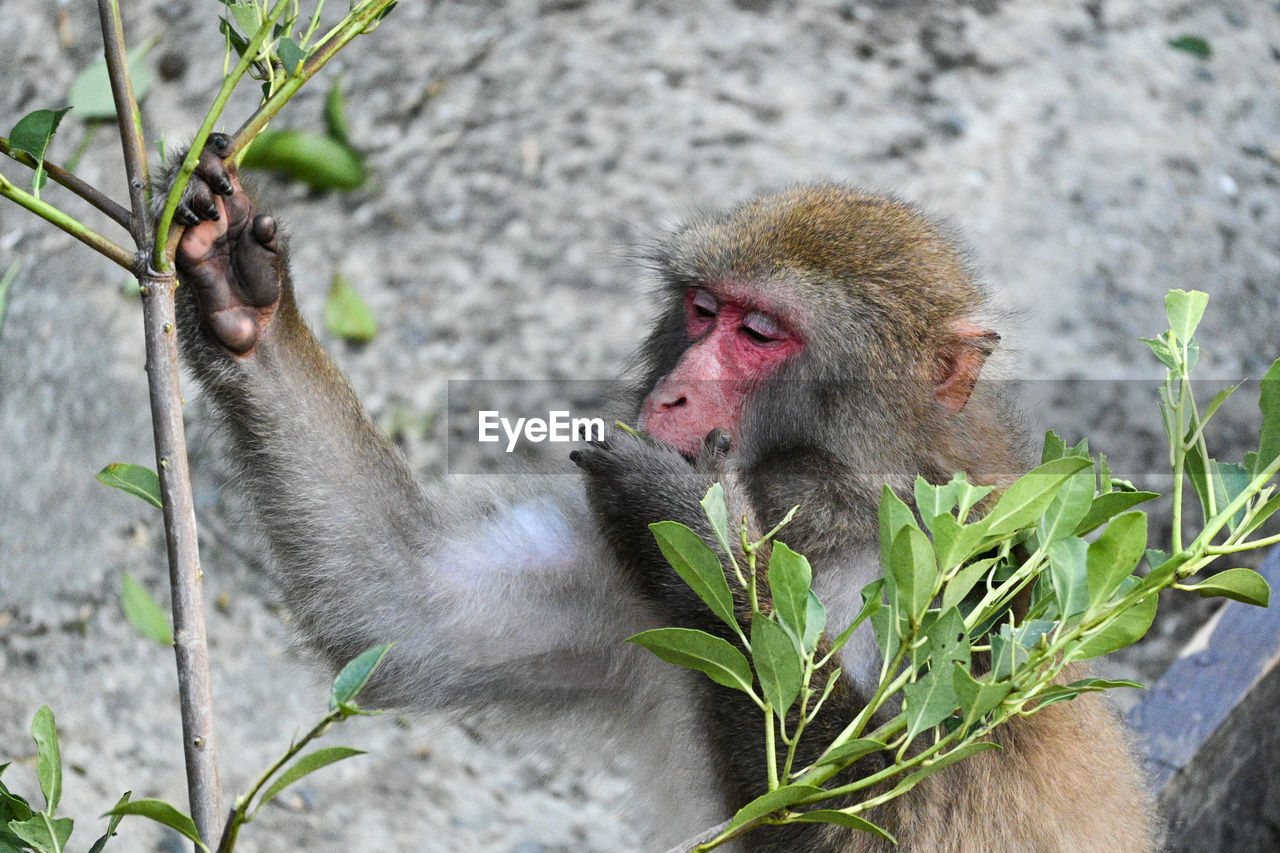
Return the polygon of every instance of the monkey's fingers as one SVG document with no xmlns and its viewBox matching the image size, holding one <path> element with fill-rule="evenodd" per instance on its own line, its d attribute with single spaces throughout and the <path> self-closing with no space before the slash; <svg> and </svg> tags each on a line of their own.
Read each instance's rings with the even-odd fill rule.
<svg viewBox="0 0 1280 853">
<path fill-rule="evenodd" d="M 234 168 L 224 165 L 223 158 L 231 148 L 232 140 L 227 134 L 216 133 L 210 135 L 202 151 L 186 191 L 175 212 L 175 221 L 185 225 L 194 225 L 204 220 L 217 220 L 221 212 L 214 201 L 214 196 L 230 196 L 238 188 L 234 182 Z"/>
<path fill-rule="evenodd" d="M 232 250 L 239 295 L 245 304 L 257 308 L 263 308 L 274 305 L 280 299 L 283 276 L 283 258 L 278 238 L 277 224 L 273 217 L 266 215 L 258 215 L 253 220 L 252 224 L 242 231 Z"/>
</svg>

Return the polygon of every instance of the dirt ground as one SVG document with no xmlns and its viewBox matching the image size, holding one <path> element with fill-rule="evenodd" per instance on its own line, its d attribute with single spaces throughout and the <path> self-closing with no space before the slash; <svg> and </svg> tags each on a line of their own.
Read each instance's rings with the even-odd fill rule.
<svg viewBox="0 0 1280 853">
<path fill-rule="evenodd" d="M 800 180 L 836 179 L 909 197 L 962 231 L 1004 314 L 1003 370 L 1027 384 L 1031 424 L 1090 436 L 1119 473 L 1154 476 L 1164 452 L 1149 381 L 1158 367 L 1137 338 L 1163 329 L 1161 295 L 1170 288 L 1201 288 L 1214 296 L 1202 331 L 1204 376 L 1228 380 L 1259 376 L 1280 352 L 1280 4 L 1271 0 L 1034 2 L 1027 0 L 808 2 L 802 0 L 406 2 L 339 61 L 354 142 L 367 154 L 373 178 L 364 190 L 325 195 L 268 179 L 261 188 L 291 231 L 303 312 L 318 324 L 328 279 L 340 268 L 369 302 L 382 327 L 375 341 L 359 349 L 326 339 L 376 420 L 396 434 L 414 468 L 431 477 L 446 467 L 440 413 L 448 379 L 604 379 L 618 375 L 644 330 L 647 279 L 625 250 L 684 214 Z M 109 461 L 151 462 L 139 305 L 119 270 L 11 205 L 0 203 L 0 270 L 22 259 L 0 338 L 0 760 L 18 759 L 5 781 L 34 794 L 34 749 L 25 729 L 41 703 L 54 707 L 69 768 L 64 807 L 84 824 L 74 838 L 86 848 L 102 813 L 124 790 L 185 802 L 172 658 L 123 622 L 116 595 L 124 571 L 165 596 L 163 537 L 157 513 L 92 481 Z M 567 758 L 545 744 L 500 743 L 485 729 L 413 714 L 349 722 L 329 739 L 371 752 L 309 778 L 244 832 L 243 851 L 640 851 L 654 848 L 629 806 L 624 767 L 608 753 Z M 204 407 L 193 391 L 188 407 L 225 786 L 242 791 L 268 759 L 323 712 L 326 678 L 297 651 L 258 549 L 241 518 Z M 60 106 L 74 74 L 102 53 L 92 4 L 0 1 L 0 133 L 32 109 Z M 192 133 L 221 76 L 222 51 L 213 2 L 124 2 L 132 42 L 163 32 L 150 64 L 163 70 L 146 102 L 148 136 L 175 144 Z M 1153 678 L 1204 610 L 1186 607 L 1159 621 L 1152 640 L 1114 661 L 1116 671 Z M 125 198 L 118 145 L 104 128 L 79 166 L 84 177 Z M 140 822 L 126 824 L 115 849 L 177 851 L 186 845 Z M 280 124 L 319 128 L 324 80 L 294 103 Z M 1225 414 L 1219 449 L 1237 456 L 1252 425 L 1247 404 Z M 49 156 L 67 161 L 87 129 L 69 116 Z M 1213 52 L 1206 59 L 1168 45 L 1184 34 L 1205 38 Z M 0 170 L 20 184 L 26 170 L 6 161 Z M 232 126 L 250 109 L 245 99 L 231 105 Z M 46 198 L 84 212 L 53 186 Z"/>
</svg>

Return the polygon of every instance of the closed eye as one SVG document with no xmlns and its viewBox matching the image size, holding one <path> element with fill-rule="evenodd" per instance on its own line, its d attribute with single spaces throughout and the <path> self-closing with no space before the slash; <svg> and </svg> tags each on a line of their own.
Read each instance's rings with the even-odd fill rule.
<svg viewBox="0 0 1280 853">
<path fill-rule="evenodd" d="M 759 345 L 765 345 L 779 342 L 787 337 L 786 333 L 774 318 L 761 312 L 755 311 L 749 313 L 743 318 L 742 329 L 743 334 L 750 340 Z"/>
<path fill-rule="evenodd" d="M 719 307 L 714 297 L 709 293 L 703 290 L 694 291 L 690 301 L 695 317 L 706 319 L 714 318 L 717 314 Z"/>
</svg>

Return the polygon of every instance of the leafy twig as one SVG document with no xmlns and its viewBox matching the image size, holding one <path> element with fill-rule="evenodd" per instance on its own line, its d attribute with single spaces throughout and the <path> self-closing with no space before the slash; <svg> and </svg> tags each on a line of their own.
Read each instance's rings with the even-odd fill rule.
<svg viewBox="0 0 1280 853">
<path fill-rule="evenodd" d="M 7 139 L 0 137 L 0 154 L 4 154 L 30 168 L 35 169 L 42 165 L 46 173 L 56 182 L 91 204 L 118 224 L 127 229 L 131 228 L 132 217 L 129 211 L 97 189 L 65 169 L 45 160 L 40 164 L 29 154 L 23 151 L 15 152 L 11 150 Z"/>
</svg>

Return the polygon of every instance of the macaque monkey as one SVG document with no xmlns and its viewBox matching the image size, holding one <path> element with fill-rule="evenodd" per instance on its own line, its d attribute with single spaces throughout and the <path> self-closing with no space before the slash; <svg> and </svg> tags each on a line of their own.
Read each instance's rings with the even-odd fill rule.
<svg viewBox="0 0 1280 853">
<path fill-rule="evenodd" d="M 224 423 L 253 509 L 264 527 L 286 600 L 310 643 L 336 666 L 377 642 L 399 641 L 364 695 L 369 704 L 484 714 L 496 729 L 595 732 L 637 755 L 635 787 L 651 808 L 652 847 L 659 850 L 722 820 L 765 787 L 760 712 L 741 694 L 661 661 L 623 639 L 644 629 L 675 625 L 720 632 L 714 617 L 663 561 L 647 524 L 670 519 L 707 531 L 699 503 L 711 482 L 724 482 L 732 514 L 766 530 L 797 504 L 802 510 L 784 533 L 788 545 L 808 556 L 832 626 L 848 625 L 861 604 L 860 589 L 880 574 L 876 508 L 882 482 L 907 495 L 918 473 L 937 483 L 962 470 L 974 481 L 1004 486 L 1027 468 L 1026 443 L 1000 394 L 978 378 L 999 337 L 983 324 L 984 295 L 953 245 L 912 206 L 835 185 L 798 186 L 688 223 L 647 254 L 663 290 L 662 306 L 641 353 L 631 412 L 651 441 L 618 430 L 572 454 L 582 477 L 504 479 L 500 488 L 465 477 L 423 488 L 368 420 L 352 391 L 299 316 L 277 223 L 257 210 L 221 157 L 229 140 L 215 135 L 205 150 L 178 220 L 187 225 L 178 248 L 183 354 Z M 948 768 L 870 816 L 916 853 L 1046 851 L 1114 853 L 1151 849 L 1147 799 L 1119 725 L 1104 703 L 1089 694 L 1006 725 L 996 734 L 1004 747 Z M 874 687 L 880 660 L 872 635 L 860 630 L 842 653 L 843 678 L 814 727 L 816 737 L 840 730 Z M 864 851 L 892 849 L 877 837 L 831 826 L 759 829 L 738 842 L 740 851 Z"/>
</svg>

